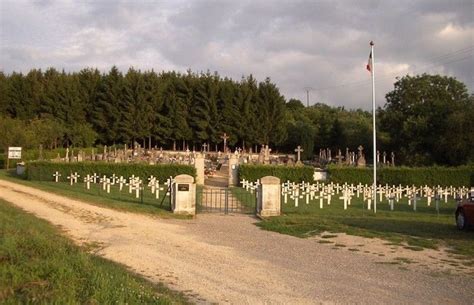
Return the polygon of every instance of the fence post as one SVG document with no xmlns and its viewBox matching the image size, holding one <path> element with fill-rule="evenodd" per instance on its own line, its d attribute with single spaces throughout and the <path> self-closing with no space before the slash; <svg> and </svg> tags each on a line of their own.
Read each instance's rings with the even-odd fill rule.
<svg viewBox="0 0 474 305">
<path fill-rule="evenodd" d="M 224 209 L 225 214 L 228 214 L 229 205 L 228 198 L 229 198 L 228 194 L 229 190 L 227 188 L 225 191 L 225 211 Z"/>
</svg>

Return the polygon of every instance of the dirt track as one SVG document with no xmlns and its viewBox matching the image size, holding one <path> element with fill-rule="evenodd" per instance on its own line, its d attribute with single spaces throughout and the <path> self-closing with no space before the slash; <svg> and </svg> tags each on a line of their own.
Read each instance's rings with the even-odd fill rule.
<svg viewBox="0 0 474 305">
<path fill-rule="evenodd" d="M 253 224 L 257 220 L 246 216 L 199 215 L 195 220 L 165 220 L 142 215 L 121 212 L 91 205 L 31 188 L 0 180 L 0 197 L 64 229 L 69 237 L 80 243 L 93 243 L 100 244 L 97 254 L 123 264 L 152 281 L 161 281 L 173 289 L 183 291 L 195 301 L 206 303 L 212 302 L 242 304 L 403 304 L 474 304 L 474 278 L 470 276 L 431 275 L 433 268 L 408 265 L 408 270 L 401 270 L 398 266 L 379 263 L 390 259 L 384 257 L 349 251 L 318 243 L 318 239 L 301 239 L 261 230 Z M 365 240 L 358 239 L 357 244 Z"/>
</svg>

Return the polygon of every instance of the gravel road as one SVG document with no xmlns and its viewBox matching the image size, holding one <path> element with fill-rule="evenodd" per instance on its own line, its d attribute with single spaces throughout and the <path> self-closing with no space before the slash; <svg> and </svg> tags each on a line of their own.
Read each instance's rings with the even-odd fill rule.
<svg viewBox="0 0 474 305">
<path fill-rule="evenodd" d="M 123 264 L 151 281 L 163 282 L 172 289 L 182 291 L 197 303 L 266 304 L 474 304 L 474 277 L 470 275 L 450 275 L 433 273 L 429 266 L 414 266 L 408 265 L 404 268 L 386 263 L 390 259 L 361 251 L 355 252 L 320 243 L 317 238 L 303 239 L 261 230 L 253 224 L 258 220 L 244 215 L 225 216 L 217 215 L 200 215 L 192 220 L 165 219 L 107 209 L 21 185 L 0 180 L 0 197 L 62 228 L 66 235 L 80 244 L 88 243 L 99 244 L 96 254 Z M 364 250 L 363 239 L 357 238 L 357 243 Z"/>
</svg>

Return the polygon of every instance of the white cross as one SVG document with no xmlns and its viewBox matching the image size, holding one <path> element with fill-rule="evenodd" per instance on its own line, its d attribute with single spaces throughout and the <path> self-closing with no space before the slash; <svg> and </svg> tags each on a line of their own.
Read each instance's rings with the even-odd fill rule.
<svg viewBox="0 0 474 305">
<path fill-rule="evenodd" d="M 105 175 L 100 179 L 100 183 L 102 183 L 102 188 L 105 192 L 106 188 L 106 182 L 107 178 Z"/>
<path fill-rule="evenodd" d="M 159 197 L 159 195 L 160 187 L 159 180 L 155 180 L 154 182 L 155 194 L 156 199 L 160 198 Z"/>
<path fill-rule="evenodd" d="M 110 177 L 111 181 L 111 185 L 115 185 L 115 184 L 118 179 L 116 175 L 114 174 Z"/>
<path fill-rule="evenodd" d="M 343 196 L 341 197 L 339 197 L 339 199 L 343 199 L 344 205 L 344 210 L 347 210 L 348 201 L 349 201 L 351 197 L 350 194 L 351 196 L 351 191 L 349 189 L 345 188 L 344 190 L 343 188 Z"/>
<path fill-rule="evenodd" d="M 301 148 L 300 144 L 299 146 L 298 144 L 297 149 L 293 150 L 297 153 L 297 162 L 300 162 L 301 160 L 301 152 L 305 151 L 302 149 Z"/>
<path fill-rule="evenodd" d="M 150 176 L 152 177 L 148 178 L 149 183 L 146 185 L 151 188 L 151 193 L 154 194 L 156 189 L 156 178 L 154 176 Z"/>
<path fill-rule="evenodd" d="M 110 178 L 106 178 L 105 180 L 106 188 L 107 193 L 111 193 L 110 192 L 111 179 Z"/>
<path fill-rule="evenodd" d="M 57 170 L 54 175 L 53 173 L 54 178 L 55 176 L 55 181 L 56 183 L 59 182 L 59 178 L 61 175 Z"/>
<path fill-rule="evenodd" d="M 70 179 L 70 185 L 73 185 L 73 183 L 77 183 L 77 179 L 81 176 L 77 174 L 77 173 L 76 171 L 73 175 L 71 172 L 70 176 L 66 177 L 69 179 Z"/>
<path fill-rule="evenodd" d="M 93 182 L 96 183 L 97 183 L 97 180 L 99 177 L 95 172 L 92 176 Z"/>
<path fill-rule="evenodd" d="M 290 198 L 294 200 L 295 207 L 298 207 L 299 198 L 300 199 L 304 198 L 302 197 L 304 196 L 300 195 L 300 191 L 299 187 L 296 187 L 294 191 L 290 196 Z"/>
<path fill-rule="evenodd" d="M 448 197 L 449 193 L 450 194 L 447 188 L 446 188 L 444 192 L 442 192 L 442 195 L 444 195 L 444 199 L 445 203 L 447 203 Z"/>
<path fill-rule="evenodd" d="M 119 190 L 122 191 L 123 187 L 123 185 L 128 181 L 122 176 L 121 175 L 117 181 L 118 185 L 119 183 Z"/>
<path fill-rule="evenodd" d="M 132 180 L 134 181 L 129 184 L 130 186 L 130 194 L 133 191 L 137 192 L 136 193 L 136 198 L 139 198 L 140 186 L 140 181 Z"/>
<path fill-rule="evenodd" d="M 94 181 L 93 180 L 92 178 L 88 173 L 85 178 L 84 176 L 84 182 L 86 183 L 86 187 L 89 191 L 90 187 L 90 183 Z"/>
</svg>

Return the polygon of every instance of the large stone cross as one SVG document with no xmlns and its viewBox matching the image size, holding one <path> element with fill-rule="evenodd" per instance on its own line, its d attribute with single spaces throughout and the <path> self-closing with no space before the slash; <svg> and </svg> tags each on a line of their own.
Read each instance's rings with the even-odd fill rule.
<svg viewBox="0 0 474 305">
<path fill-rule="evenodd" d="M 297 162 L 300 162 L 301 160 L 301 152 L 305 151 L 300 147 L 302 146 L 298 145 L 296 149 L 295 150 L 296 154 L 297 152 Z"/>
<path fill-rule="evenodd" d="M 227 150 L 227 139 L 229 139 L 229 136 L 225 133 L 220 137 L 223 139 L 224 143 L 224 150 L 222 151 L 226 152 Z"/>
</svg>

